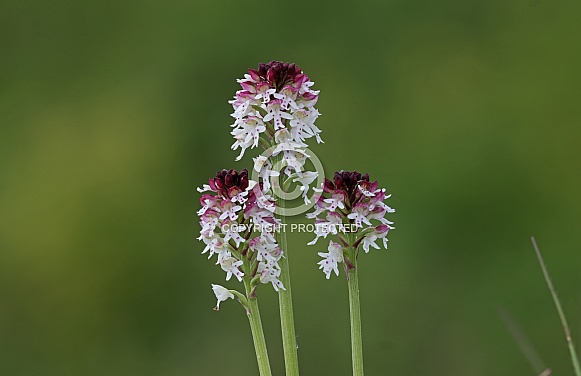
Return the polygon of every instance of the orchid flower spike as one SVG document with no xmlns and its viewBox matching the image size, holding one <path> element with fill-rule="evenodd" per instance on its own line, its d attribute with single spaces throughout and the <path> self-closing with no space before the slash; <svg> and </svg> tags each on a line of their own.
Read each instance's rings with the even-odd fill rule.
<svg viewBox="0 0 581 376">
<path fill-rule="evenodd" d="M 314 245 L 321 237 L 326 238 L 330 235 L 335 236 L 338 242 L 331 240 L 327 253 L 318 253 L 324 259 L 318 263 L 328 279 L 333 271 L 338 275 L 338 263 L 345 262 L 346 270 L 354 269 L 360 248 L 367 254 L 371 248 L 379 249 L 378 240 L 387 249 L 387 233 L 394 228 L 392 222 L 384 217 L 388 214 L 395 213 L 394 209 L 383 202 L 390 197 L 384 188 L 379 189 L 377 181 L 371 182 L 368 174 L 363 175 L 358 172 L 339 171 L 334 174 L 333 180 L 325 179 L 324 183 L 313 213 L 307 214 L 307 218 L 315 218 L 315 232 L 316 238 L 307 244 Z M 351 255 L 349 250 L 355 250 Z"/>
<path fill-rule="evenodd" d="M 262 187 L 266 193 L 271 187 L 269 178 L 283 169 L 287 176 L 295 175 L 299 177 L 305 203 L 310 202 L 306 196 L 310 185 L 317 177 L 317 172 L 313 172 L 303 171 L 305 163 L 308 158 L 305 149 L 307 145 L 305 141 L 314 137 L 319 144 L 323 142 L 320 136 L 321 130 L 314 124 L 320 114 L 316 108 L 319 92 L 311 89 L 314 84 L 304 72 L 295 64 L 278 61 L 259 64 L 258 69 L 249 69 L 242 79 L 237 80 L 241 87 L 231 101 L 234 111 L 231 115 L 235 120 L 233 124 L 231 133 L 235 140 L 232 150 L 240 149 L 240 153 L 236 159 L 240 161 L 247 149 L 256 148 L 259 144 L 269 152 L 255 159 L 255 168 L 263 180 Z M 265 163 L 264 159 L 279 156 L 282 161 L 282 166 L 273 166 L 274 163 Z"/>
<path fill-rule="evenodd" d="M 279 261 L 284 253 L 275 240 L 274 233 L 281 221 L 274 217 L 273 211 L 276 204 L 272 198 L 257 190 L 253 189 L 257 183 L 248 179 L 248 170 L 223 170 L 218 172 L 214 178 L 209 179 L 209 184 L 199 189 L 203 194 L 200 200 L 203 207 L 198 211 L 201 229 L 199 240 L 204 241 L 205 247 L 202 253 L 211 258 L 216 255 L 217 263 L 226 274 L 227 281 L 234 277 L 240 282 L 246 277 L 250 282 L 254 291 L 259 283 L 271 284 L 276 291 L 285 288 L 279 279 L 280 271 Z M 217 309 L 220 302 L 230 298 L 231 292 L 218 285 L 211 285 L 218 300 Z"/>
</svg>

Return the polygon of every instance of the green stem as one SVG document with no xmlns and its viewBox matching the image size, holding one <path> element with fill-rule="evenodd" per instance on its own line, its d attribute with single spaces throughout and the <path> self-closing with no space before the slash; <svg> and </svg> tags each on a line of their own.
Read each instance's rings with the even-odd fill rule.
<svg viewBox="0 0 581 376">
<path fill-rule="evenodd" d="M 247 297 L 247 314 L 250 324 L 260 376 L 272 376 L 268 355 L 265 339 L 262 326 L 258 304 L 256 297 L 250 297 L 251 289 L 249 280 L 245 280 L 246 293 Z"/>
<path fill-rule="evenodd" d="M 560 319 L 563 327 L 566 339 L 569 349 L 572 361 L 576 376 L 581 376 L 581 369 L 568 324 L 566 318 L 555 289 L 550 278 L 549 274 L 534 237 L 531 237 L 531 240 L 536 253 L 547 284 L 554 301 Z"/>
<path fill-rule="evenodd" d="M 276 239 L 279 246 L 284 252 L 284 256 L 280 259 L 279 263 L 281 270 L 280 281 L 284 284 L 285 290 L 279 290 L 279 305 L 281 320 L 282 337 L 285 362 L 286 376 L 299 376 L 298 357 L 294 321 L 293 314 L 290 277 L 288 260 L 289 254 L 285 230 L 285 219 L 284 214 L 278 216 L 281 221 L 281 226 L 280 231 L 276 233 Z M 278 208 L 284 208 L 284 198 L 279 198 L 277 202 Z"/>
<path fill-rule="evenodd" d="M 356 257 L 352 257 L 354 268 L 348 271 L 348 283 L 350 312 L 351 336 L 353 376 L 364 376 L 363 365 L 362 336 L 361 333 L 361 319 L 359 294 L 358 273 Z M 352 255 L 356 255 L 354 251 Z"/>
</svg>

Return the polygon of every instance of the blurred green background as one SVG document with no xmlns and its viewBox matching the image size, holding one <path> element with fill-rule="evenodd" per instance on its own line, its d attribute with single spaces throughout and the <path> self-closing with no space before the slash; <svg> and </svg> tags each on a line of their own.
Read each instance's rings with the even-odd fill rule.
<svg viewBox="0 0 581 376">
<path fill-rule="evenodd" d="M 216 314 L 210 283 L 239 287 L 202 254 L 196 213 L 200 187 L 217 169 L 249 167 L 253 153 L 236 163 L 230 134 L 230 100 L 247 68 L 273 59 L 297 62 L 321 90 L 318 123 L 326 144 L 312 146 L 329 174 L 340 169 L 367 171 L 392 193 L 396 230 L 390 234 L 390 249 L 363 255 L 360 266 L 365 362 L 368 375 L 533 375 L 541 373 L 526 360 L 499 316 L 499 309 L 506 308 L 540 354 L 541 362 L 560 375 L 572 374 L 565 339 L 528 237 L 536 235 L 572 326 L 573 335 L 581 344 L 581 234 L 581 111 L 579 91 L 581 84 L 581 2 L 564 0 L 472 1 L 251 2 L 233 1 L 1 1 L 0 8 L 0 375 L 257 375 L 248 321 L 239 305 L 228 300 Z M 306 248 L 311 235 L 295 233 L 289 240 L 300 363 L 303 375 L 349 375 L 351 371 L 347 293 L 344 277 L 326 280 L 315 264 L 325 243 Z M 283 375 L 277 300 L 272 288 L 258 290 L 274 375 Z"/>
</svg>

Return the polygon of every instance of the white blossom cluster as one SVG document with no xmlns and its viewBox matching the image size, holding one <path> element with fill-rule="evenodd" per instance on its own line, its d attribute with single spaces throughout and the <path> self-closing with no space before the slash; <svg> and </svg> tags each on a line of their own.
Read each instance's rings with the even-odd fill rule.
<svg viewBox="0 0 581 376">
<path fill-rule="evenodd" d="M 236 160 L 240 160 L 248 148 L 256 148 L 260 142 L 270 153 L 266 156 L 262 155 L 254 160 L 254 168 L 263 180 L 263 188 L 266 193 L 271 188 L 270 177 L 278 176 L 278 171 L 272 171 L 272 160 L 281 153 L 285 169 L 284 173 L 289 176 L 294 175 L 294 181 L 300 183 L 305 203 L 310 202 L 307 196 L 310 184 L 318 177 L 316 172 L 302 171 L 308 157 L 305 149 L 307 145 L 304 141 L 314 136 L 318 143 L 322 142 L 320 135 L 321 131 L 314 123 L 320 114 L 315 107 L 319 92 L 311 89 L 313 82 L 294 64 L 273 61 L 266 64 L 260 64 L 257 70 L 250 68 L 244 78 L 238 80 L 242 88 L 230 102 L 235 110 L 231 115 L 235 120 L 231 134 L 235 139 L 232 150 L 241 149 Z"/>
<path fill-rule="evenodd" d="M 341 171 L 335 173 L 333 181 L 326 179 L 321 194 L 318 198 L 314 212 L 307 214 L 308 218 L 315 219 L 315 239 L 307 244 L 314 245 L 320 237 L 325 238 L 330 234 L 336 236 L 339 242 L 331 240 L 326 253 L 318 253 L 323 259 L 318 263 L 328 279 L 333 271 L 339 275 L 338 264 L 342 262 L 347 262 L 347 268 L 353 267 L 354 260 L 348 260 L 346 256 L 348 250 L 354 248 L 358 250 L 360 245 L 366 253 L 372 248 L 380 249 L 376 241 L 381 239 L 385 248 L 387 248 L 387 235 L 393 223 L 385 218 L 386 214 L 396 212 L 383 202 L 391 196 L 386 194 L 386 189 L 378 189 L 378 182 L 369 182 L 369 176 L 354 172 Z M 358 231 L 352 232 L 353 227 Z"/>
<path fill-rule="evenodd" d="M 233 276 L 240 281 L 248 277 L 255 289 L 259 281 L 264 284 L 271 283 L 276 291 L 285 288 L 279 278 L 280 272 L 279 260 L 283 255 L 283 251 L 276 242 L 274 232 L 280 221 L 274 217 L 275 202 L 269 196 L 262 193 L 257 196 L 253 188 L 257 183 L 248 179 L 248 171 L 222 170 L 198 191 L 204 193 L 200 199 L 202 207 L 198 212 L 201 228 L 199 240 L 203 241 L 206 245 L 202 253 L 207 253 L 209 258 L 216 255 L 218 264 L 226 274 L 227 282 Z M 218 285 L 213 285 L 213 290 L 219 302 L 231 296 L 225 293 L 224 288 Z M 255 231 L 259 227 L 270 231 Z"/>
</svg>

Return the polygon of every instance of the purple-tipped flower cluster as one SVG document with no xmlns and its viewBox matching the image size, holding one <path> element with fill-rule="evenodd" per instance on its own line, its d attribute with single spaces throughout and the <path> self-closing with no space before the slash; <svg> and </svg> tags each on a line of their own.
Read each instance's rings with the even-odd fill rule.
<svg viewBox="0 0 581 376">
<path fill-rule="evenodd" d="M 202 253 L 208 253 L 210 258 L 216 253 L 217 262 L 226 273 L 226 281 L 235 276 L 240 282 L 245 277 L 249 277 L 254 288 L 259 282 L 264 283 L 272 283 L 274 290 L 285 289 L 279 278 L 280 274 L 280 267 L 278 263 L 283 254 L 275 239 L 274 234 L 280 222 L 273 214 L 276 205 L 272 198 L 258 190 L 259 195 L 255 194 L 254 186 L 258 183 L 248 179 L 248 173 L 245 169 L 238 172 L 234 170 L 223 170 L 218 172 L 214 178 L 209 179 L 209 184 L 197 189 L 201 192 L 205 192 L 200 199 L 202 207 L 198 212 L 201 228 L 199 240 L 203 241 L 206 246 Z M 222 289 L 213 288 L 219 301 L 223 300 L 216 291 L 221 291 L 221 297 L 227 296 Z"/>
<path fill-rule="evenodd" d="M 334 174 L 333 180 L 325 179 L 322 192 L 317 201 L 314 212 L 307 214 L 307 218 L 315 218 L 315 230 L 316 238 L 308 244 L 315 244 L 320 237 L 326 238 L 330 234 L 337 236 L 338 242 L 330 241 L 327 253 L 318 253 L 324 259 L 318 263 L 328 279 L 333 271 L 338 275 L 338 263 L 345 262 L 347 269 L 354 267 L 354 260 L 350 260 L 345 253 L 350 249 L 356 249 L 355 258 L 360 245 L 367 254 L 371 246 L 377 249 L 381 248 L 376 243 L 380 238 L 387 249 L 387 235 L 393 223 L 385 218 L 385 214 L 396 212 L 383 202 L 392 195 L 386 195 L 386 189 L 378 189 L 378 182 L 370 182 L 368 174 L 362 175 L 356 171 L 352 172 L 342 171 Z"/>
<path fill-rule="evenodd" d="M 313 124 L 320 114 L 314 107 L 318 99 L 318 91 L 313 91 L 310 87 L 314 84 L 302 70 L 295 64 L 272 61 L 266 64 L 259 64 L 258 70 L 250 69 L 243 79 L 239 79 L 242 90 L 237 91 L 235 96 L 231 103 L 234 109 L 232 116 L 236 119 L 233 125 L 234 129 L 231 133 L 237 141 L 232 146 L 233 150 L 241 148 L 241 152 L 237 159 L 241 159 L 246 149 L 257 147 L 260 139 L 263 134 L 271 141 L 278 139 L 289 139 L 298 145 L 305 146 L 304 140 L 314 136 L 318 142 L 323 142 L 319 136 L 320 130 Z"/>
<path fill-rule="evenodd" d="M 314 136 L 318 143 L 322 142 L 320 135 L 321 131 L 314 123 L 320 114 L 315 107 L 319 92 L 311 89 L 313 83 L 296 64 L 272 61 L 265 64 L 261 62 L 257 70 L 250 68 L 244 78 L 238 80 L 242 89 L 236 92 L 234 99 L 230 101 L 235 111 L 230 115 L 236 119 L 231 133 L 236 140 L 232 146 L 233 151 L 240 148 L 240 153 L 236 160 L 240 160 L 248 148 L 256 148 L 260 142 L 265 149 L 273 147 L 269 155 L 254 158 L 254 168 L 262 179 L 264 191 L 268 192 L 270 185 L 269 178 L 278 175 L 278 170 L 274 172 L 270 158 L 282 154 L 283 167 L 287 176 L 295 175 L 295 182 L 302 184 L 303 197 L 306 204 L 310 202 L 307 197 L 310 185 L 319 175 L 315 172 L 302 171 L 307 158 L 305 140 Z"/>
</svg>

